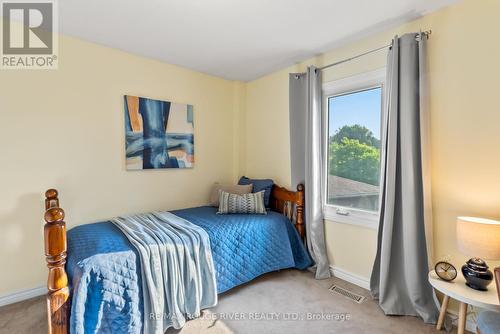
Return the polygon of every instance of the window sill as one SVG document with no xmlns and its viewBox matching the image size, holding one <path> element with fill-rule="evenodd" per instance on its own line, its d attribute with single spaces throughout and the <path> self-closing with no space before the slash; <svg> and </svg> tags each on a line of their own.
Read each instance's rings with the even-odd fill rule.
<svg viewBox="0 0 500 334">
<path fill-rule="evenodd" d="M 378 215 L 366 212 L 354 210 L 350 211 L 348 216 L 343 215 L 336 213 L 337 207 L 326 206 L 323 211 L 324 219 L 332 222 L 351 225 L 377 230 L 379 223 L 379 219 Z"/>
</svg>

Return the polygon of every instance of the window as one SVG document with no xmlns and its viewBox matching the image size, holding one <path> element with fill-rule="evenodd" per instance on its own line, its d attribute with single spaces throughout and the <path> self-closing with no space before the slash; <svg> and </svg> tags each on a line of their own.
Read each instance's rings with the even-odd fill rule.
<svg viewBox="0 0 500 334">
<path fill-rule="evenodd" d="M 324 89 L 324 107 L 326 116 L 325 133 L 326 162 L 325 167 L 325 218 L 338 222 L 360 225 L 376 228 L 378 224 L 379 199 L 381 118 L 384 71 L 381 70 L 325 84 Z"/>
</svg>

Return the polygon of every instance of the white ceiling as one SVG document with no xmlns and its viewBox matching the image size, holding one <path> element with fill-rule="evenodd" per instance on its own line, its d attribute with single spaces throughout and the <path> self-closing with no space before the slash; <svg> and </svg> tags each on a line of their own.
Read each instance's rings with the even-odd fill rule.
<svg viewBox="0 0 500 334">
<path fill-rule="evenodd" d="M 59 2 L 59 25 L 62 33 L 136 54 L 228 79 L 248 81 L 306 59 L 368 34 L 411 20 L 457 0 L 64 0 Z"/>
</svg>

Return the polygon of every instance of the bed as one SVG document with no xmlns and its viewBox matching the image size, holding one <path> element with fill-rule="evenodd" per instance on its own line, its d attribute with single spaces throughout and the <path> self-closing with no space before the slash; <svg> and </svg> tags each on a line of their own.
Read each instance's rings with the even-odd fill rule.
<svg viewBox="0 0 500 334">
<path fill-rule="evenodd" d="M 63 209 L 59 205 L 58 191 L 50 188 L 45 194 L 45 252 L 49 271 L 47 300 L 49 333 L 88 332 L 97 329 L 103 331 L 140 333 L 143 319 L 140 274 L 140 263 L 136 251 L 120 231 L 110 222 L 80 225 L 66 232 Z M 275 185 L 271 193 L 270 210 L 267 215 L 216 215 L 216 208 L 202 207 L 171 211 L 176 215 L 203 228 L 209 235 L 216 272 L 217 292 L 222 293 L 234 287 L 245 283 L 265 273 L 287 268 L 306 269 L 312 262 L 304 247 L 305 232 L 303 221 L 304 199 L 304 187 L 300 184 L 294 192 Z"/>
</svg>

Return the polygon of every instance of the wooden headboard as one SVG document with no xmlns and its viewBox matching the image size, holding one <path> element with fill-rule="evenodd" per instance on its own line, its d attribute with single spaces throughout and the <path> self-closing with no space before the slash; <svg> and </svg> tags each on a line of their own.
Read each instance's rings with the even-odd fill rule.
<svg viewBox="0 0 500 334">
<path fill-rule="evenodd" d="M 304 212 L 304 202 L 305 191 L 304 185 L 300 184 L 297 187 L 297 191 L 290 191 L 285 188 L 275 185 L 273 186 L 270 199 L 270 206 L 271 210 L 281 213 L 288 217 L 294 224 L 303 242 L 305 241 Z"/>
<path fill-rule="evenodd" d="M 65 214 L 59 203 L 58 191 L 54 189 L 50 189 L 45 192 L 44 237 L 46 262 L 49 269 L 47 284 L 48 291 L 47 296 L 48 328 L 48 334 L 65 334 L 69 333 L 70 298 L 70 292 L 68 286 L 68 280 L 65 268 L 67 254 L 67 250 Z M 284 214 L 293 221 L 300 236 L 303 241 L 305 236 L 304 219 L 304 185 L 298 185 L 296 193 L 275 185 L 272 190 L 270 200 L 270 204 L 271 210 Z"/>
</svg>

